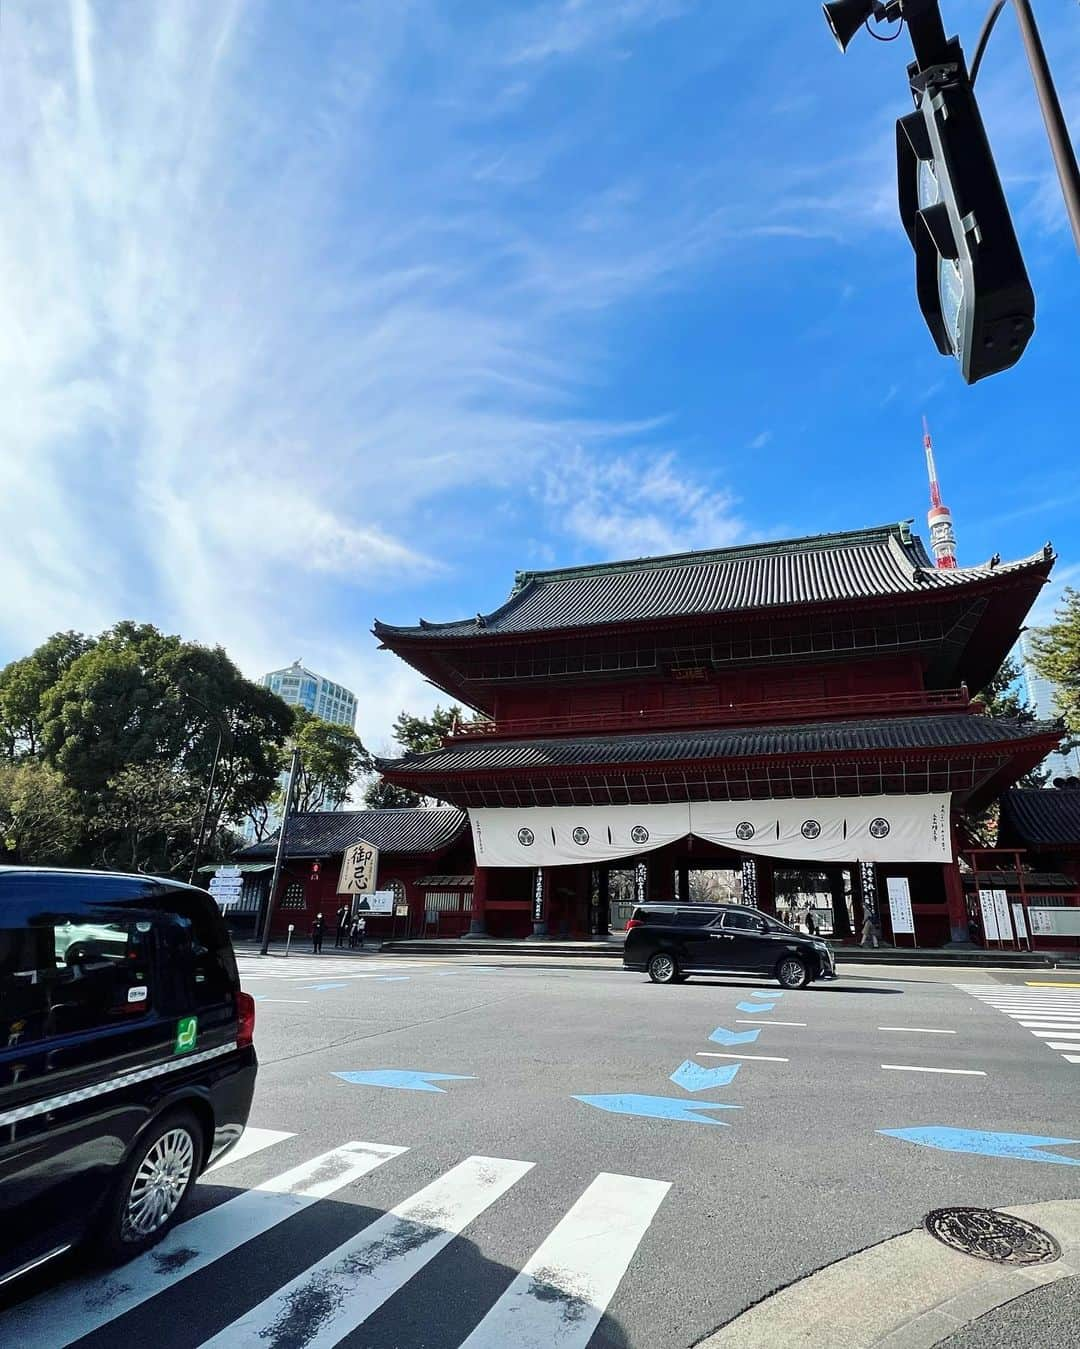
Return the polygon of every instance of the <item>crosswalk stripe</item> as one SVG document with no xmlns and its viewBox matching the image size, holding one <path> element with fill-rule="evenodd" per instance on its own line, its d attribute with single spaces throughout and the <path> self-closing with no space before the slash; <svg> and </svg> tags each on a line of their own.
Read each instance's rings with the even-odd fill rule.
<svg viewBox="0 0 1080 1349">
<path fill-rule="evenodd" d="M 265 1349 L 266 1343 L 303 1345 L 305 1349 L 329 1349 L 350 1334 L 448 1245 L 468 1225 L 533 1167 L 534 1163 L 473 1155 L 375 1221 L 209 1340 L 201 1349 Z"/>
<path fill-rule="evenodd" d="M 233 1251 L 321 1199 L 327 1197 L 409 1149 L 377 1143 L 352 1142 L 314 1158 L 177 1226 L 159 1245 L 129 1263 L 113 1276 L 77 1279 L 11 1310 L 4 1328 L 6 1342 L 28 1349 L 59 1349 L 101 1327 Z"/>
<path fill-rule="evenodd" d="M 462 1345 L 464 1349 L 585 1349 L 669 1188 L 670 1183 L 603 1172 L 597 1176 Z"/>
<path fill-rule="evenodd" d="M 295 1137 L 294 1133 L 249 1127 L 245 1128 L 236 1145 L 219 1160 L 205 1169 L 204 1175 L 253 1155 L 277 1143 Z"/>
<path fill-rule="evenodd" d="M 956 988 L 978 998 L 985 1004 L 1004 1014 L 1051 1049 L 1061 1051 L 1080 1048 L 1080 991 L 1073 989 L 1055 990 L 1053 986 L 1020 988 L 957 984 Z M 1080 1062 L 1080 1056 L 1066 1053 L 1062 1056 L 1070 1063 Z"/>
</svg>

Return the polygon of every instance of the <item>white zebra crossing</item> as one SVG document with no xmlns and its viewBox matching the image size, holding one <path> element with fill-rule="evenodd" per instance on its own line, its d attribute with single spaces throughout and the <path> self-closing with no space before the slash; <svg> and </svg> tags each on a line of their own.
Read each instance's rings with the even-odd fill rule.
<svg viewBox="0 0 1080 1349">
<path fill-rule="evenodd" d="M 302 1343 L 305 1349 L 330 1349 L 357 1328 L 447 1246 L 451 1240 L 533 1167 L 533 1163 L 473 1155 L 346 1242 L 205 1343 L 202 1349 L 264 1349 L 268 1342 Z"/>
<path fill-rule="evenodd" d="M 1080 1063 L 1080 989 L 1062 987 L 1058 989 L 980 984 L 956 984 L 957 988 L 1004 1013 L 1071 1063 Z"/>
<path fill-rule="evenodd" d="M 511 1285 L 463 1344 L 460 1349 L 571 1349 L 584 1349 L 624 1275 L 639 1244 L 671 1185 L 665 1182 L 601 1172 L 530 1259 Z"/>
<path fill-rule="evenodd" d="M 204 1342 L 202 1349 L 264 1349 L 268 1343 L 303 1343 L 306 1349 L 329 1349 L 347 1338 L 537 1165 L 533 1162 L 473 1155 L 417 1191 Z M 410 1150 L 391 1144 L 352 1142 L 315 1157 L 181 1224 L 153 1249 L 111 1273 L 72 1279 L 0 1315 L 0 1343 L 18 1344 L 21 1349 L 63 1349 L 172 1290 L 194 1273 L 241 1256 L 244 1247 L 280 1224 Z M 459 1349 L 585 1349 L 670 1187 L 669 1182 L 601 1172 L 561 1219 Z M 251 1128 L 212 1171 L 252 1158 L 296 1136 L 288 1132 Z M 165 1302 L 160 1312 L 145 1311 L 172 1325 Z"/>
<path fill-rule="evenodd" d="M 406 1148 L 382 1144 L 352 1142 L 323 1154 L 177 1226 L 159 1245 L 127 1264 L 113 1276 L 80 1278 L 12 1310 L 0 1325 L 0 1341 L 35 1349 L 61 1349 L 113 1320 L 225 1256 L 299 1212 L 406 1152 Z"/>
</svg>

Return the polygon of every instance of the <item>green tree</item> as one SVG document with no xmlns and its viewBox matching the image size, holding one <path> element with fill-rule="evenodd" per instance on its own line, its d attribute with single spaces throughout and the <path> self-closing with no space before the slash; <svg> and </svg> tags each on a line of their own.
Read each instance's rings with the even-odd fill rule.
<svg viewBox="0 0 1080 1349">
<path fill-rule="evenodd" d="M 114 783 L 126 768 L 153 765 L 184 776 L 204 794 L 208 788 L 214 756 L 220 739 L 221 754 L 210 803 L 209 832 L 212 838 L 221 826 L 236 821 L 275 792 L 284 744 L 293 724 L 292 710 L 273 693 L 246 680 L 220 647 L 208 648 L 162 633 L 151 625 L 122 622 L 103 634 L 67 666 L 42 696 L 42 743 L 45 757 L 86 800 L 91 820 L 105 820 Z"/>
<path fill-rule="evenodd" d="M 10 663 L 0 671 L 0 754 L 10 758 L 37 757 L 41 753 L 43 736 L 42 701 L 47 691 L 52 688 L 70 665 L 92 645 L 92 639 L 70 631 L 55 634 L 28 656 Z"/>
<path fill-rule="evenodd" d="M 381 775 L 374 778 L 367 786 L 363 794 L 363 802 L 369 809 L 393 809 L 416 808 L 423 804 L 423 798 L 417 793 L 389 782 Z"/>
<path fill-rule="evenodd" d="M 1007 657 L 986 687 L 975 697 L 985 705 L 987 715 L 1015 720 L 1023 724 L 1033 724 L 1038 718 L 1022 694 L 1020 686 L 1021 670 L 1014 659 Z M 1044 787 L 1049 779 L 1048 772 L 1037 767 L 1022 775 L 1015 785 L 1022 787 Z M 996 836 L 996 805 L 990 808 L 992 815 L 990 836 Z M 981 827 L 982 836 L 987 836 L 986 822 Z"/>
<path fill-rule="evenodd" d="M 440 748 L 444 738 L 451 733 L 454 726 L 468 720 L 460 706 L 454 704 L 447 709 L 437 705 L 428 718 L 412 716 L 403 710 L 396 719 L 392 731 L 394 739 L 406 753 L 425 753 Z"/>
<path fill-rule="evenodd" d="M 81 838 L 83 827 L 78 798 L 55 771 L 36 761 L 28 759 L 21 762 L 0 761 L 0 856 L 11 862 L 26 864 L 55 864 L 69 861 Z"/>
<path fill-rule="evenodd" d="M 351 729 L 329 723 L 302 708 L 295 709 L 293 742 L 300 753 L 300 767 L 294 788 L 293 807 L 298 812 L 331 809 L 346 800 L 353 785 L 360 776 L 371 771 L 373 761 L 360 740 Z"/>
<path fill-rule="evenodd" d="M 1032 631 L 1032 651 L 1034 663 L 1038 673 L 1055 685 L 1055 697 L 1066 726 L 1072 737 L 1080 737 L 1080 592 L 1070 587 L 1065 590 L 1052 624 Z"/>
<path fill-rule="evenodd" d="M 165 764 L 142 763 L 128 766 L 110 780 L 95 822 L 97 859 L 107 867 L 130 871 L 173 872 L 189 866 L 204 799 L 198 787 L 187 775 Z"/>
</svg>

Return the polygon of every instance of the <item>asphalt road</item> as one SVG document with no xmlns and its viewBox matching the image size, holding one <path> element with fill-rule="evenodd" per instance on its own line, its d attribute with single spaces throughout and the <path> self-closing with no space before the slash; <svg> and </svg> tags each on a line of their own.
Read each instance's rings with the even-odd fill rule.
<svg viewBox="0 0 1080 1349">
<path fill-rule="evenodd" d="M 1080 1132 L 1080 1049 L 1069 1063 L 1056 998 L 1080 999 L 1080 976 L 842 965 L 841 981 L 781 995 L 774 983 L 717 978 L 662 988 L 607 962 L 403 958 L 341 955 L 241 958 L 245 984 L 258 998 L 259 1083 L 247 1142 L 258 1149 L 213 1169 L 197 1187 L 193 1217 L 159 1253 L 107 1276 L 74 1264 L 19 1292 L 23 1300 L 0 1315 L 0 1342 L 41 1349 L 151 1344 L 166 1349 L 203 1345 L 298 1349 L 340 1343 L 377 1349 L 551 1349 L 686 1349 L 768 1293 L 853 1252 L 918 1225 L 929 1210 L 950 1205 L 1000 1206 L 1077 1196 L 1080 1173 L 1070 1165 L 937 1150 L 878 1131 L 934 1127 L 1071 1139 Z M 614 1113 L 580 1097 L 664 1097 L 681 1119 Z M 423 1091 L 347 1080 L 337 1073 L 447 1073 Z M 709 1037 L 719 1028 L 755 1038 L 729 1046 Z M 1026 981 L 1075 985 L 1057 995 Z M 1022 1020 L 1054 1022 L 1035 1034 Z M 590 1307 L 607 1306 L 598 1326 Z"/>
</svg>

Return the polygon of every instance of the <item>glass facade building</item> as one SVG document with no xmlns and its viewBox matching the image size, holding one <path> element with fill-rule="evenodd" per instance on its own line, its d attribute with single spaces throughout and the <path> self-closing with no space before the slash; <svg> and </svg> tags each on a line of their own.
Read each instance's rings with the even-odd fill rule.
<svg viewBox="0 0 1080 1349">
<path fill-rule="evenodd" d="M 301 706 L 329 723 L 355 729 L 356 697 L 351 691 L 309 670 L 296 660 L 291 666 L 268 673 L 261 680 L 262 685 L 270 689 L 291 706 Z"/>
</svg>

